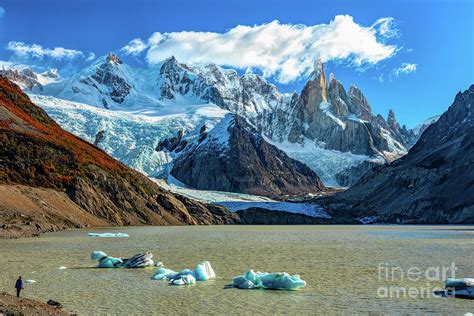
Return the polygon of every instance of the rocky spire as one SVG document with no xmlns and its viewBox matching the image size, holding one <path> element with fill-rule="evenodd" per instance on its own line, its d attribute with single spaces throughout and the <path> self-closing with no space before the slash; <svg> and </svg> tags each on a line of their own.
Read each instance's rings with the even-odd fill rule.
<svg viewBox="0 0 474 316">
<path fill-rule="evenodd" d="M 327 103 L 327 83 L 325 74 L 324 69 L 324 65 L 321 59 L 319 58 L 318 58 L 314 65 L 314 70 L 312 74 L 310 79 L 318 83 L 321 88 L 321 92 L 322 100 Z"/>
<path fill-rule="evenodd" d="M 364 120 L 370 121 L 371 116 L 372 112 L 371 108 L 366 98 L 363 94 L 359 88 L 352 84 L 349 89 L 350 107 L 350 112 L 353 113 L 360 118 Z"/>
<path fill-rule="evenodd" d="M 388 117 L 387 118 L 387 122 L 390 127 L 393 131 L 400 131 L 400 126 L 395 117 L 395 114 L 393 110 L 391 109 L 389 109 Z"/>
<path fill-rule="evenodd" d="M 121 64 L 123 63 L 120 58 L 116 55 L 110 52 L 111 53 L 108 53 L 106 60 L 107 62 L 115 64 Z"/>
<path fill-rule="evenodd" d="M 333 73 L 331 73 L 327 92 L 329 101 L 331 104 L 330 108 L 332 113 L 339 117 L 339 116 L 343 116 L 347 117 L 349 114 L 349 110 L 348 105 L 350 101 L 341 82 L 336 79 Z"/>
</svg>

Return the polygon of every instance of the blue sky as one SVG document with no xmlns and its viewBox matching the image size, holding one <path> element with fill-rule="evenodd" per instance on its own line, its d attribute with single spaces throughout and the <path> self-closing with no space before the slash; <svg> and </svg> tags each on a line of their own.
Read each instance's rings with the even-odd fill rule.
<svg viewBox="0 0 474 316">
<path fill-rule="evenodd" d="M 221 64 L 227 61 L 242 71 L 247 67 L 264 74 L 282 90 L 288 92 L 301 89 L 308 71 L 308 63 L 319 56 L 326 60 L 326 72 L 332 72 L 348 88 L 353 82 L 364 92 L 375 112 L 386 116 L 389 108 L 394 108 L 399 122 L 411 126 L 428 117 L 443 112 L 451 103 L 456 93 L 474 83 L 474 1 L 245 1 L 112 1 L 72 0 L 66 1 L 0 0 L 0 60 L 10 60 L 32 64 L 48 64 L 51 60 L 69 66 L 69 58 L 76 64 L 85 65 L 95 58 L 111 51 L 117 52 L 128 62 L 144 65 L 170 53 L 192 61 L 206 58 Z M 291 41 L 280 38 L 286 31 L 290 39 L 301 40 L 305 47 L 314 42 L 323 45 L 288 53 L 284 49 Z M 140 39 L 145 46 L 140 53 L 127 55 L 121 48 L 134 39 Z M 41 45 L 41 58 L 27 58 L 26 53 L 19 58 L 18 51 L 34 44 Z M 345 45 L 355 38 L 348 34 L 351 30 L 365 42 L 362 48 Z M 157 37 L 162 41 L 153 47 L 148 44 Z M 328 46 L 321 36 L 331 40 L 340 39 Z M 243 30 L 235 27 L 238 25 L 248 26 Z M 261 58 L 256 58 L 262 54 L 261 46 L 266 47 Z M 371 38 L 371 31 L 376 29 L 375 37 Z M 229 46 L 238 53 L 226 51 Z M 245 43 L 239 32 L 245 33 Z M 181 31 L 198 32 L 190 35 Z M 286 54 L 283 61 L 278 54 Z M 154 32 L 159 32 L 158 36 L 151 37 Z M 311 32 L 307 40 L 301 39 Z M 214 50 L 212 45 L 222 45 Z"/>
</svg>

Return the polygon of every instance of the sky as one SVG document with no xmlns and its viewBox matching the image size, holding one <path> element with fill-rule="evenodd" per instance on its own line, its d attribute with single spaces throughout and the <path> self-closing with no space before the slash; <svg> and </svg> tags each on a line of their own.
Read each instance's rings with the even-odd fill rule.
<svg viewBox="0 0 474 316">
<path fill-rule="evenodd" d="M 442 113 L 452 102 L 456 93 L 474 83 L 474 1 L 467 0 L 369 1 L 264 1 L 237 1 L 199 0 L 157 1 L 29 0 L 0 0 L 0 61 L 47 67 L 53 65 L 72 71 L 79 67 L 83 67 L 111 51 L 120 55 L 125 62 L 144 67 L 172 55 L 182 62 L 213 62 L 243 72 L 252 71 L 263 75 L 283 92 L 300 92 L 318 57 L 324 62 L 327 74 L 332 73 L 348 88 L 353 83 L 362 90 L 375 112 L 386 116 L 390 108 L 395 110 L 398 121 L 410 127 L 431 116 Z"/>
</svg>

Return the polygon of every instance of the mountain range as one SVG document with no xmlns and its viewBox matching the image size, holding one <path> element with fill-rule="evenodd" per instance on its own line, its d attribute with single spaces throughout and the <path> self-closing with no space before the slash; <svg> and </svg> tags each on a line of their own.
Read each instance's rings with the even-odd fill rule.
<svg viewBox="0 0 474 316">
<path fill-rule="evenodd" d="M 16 142 L 16 135 L 4 138 L 18 151 L 11 155 L 6 146 L 3 150 L 11 165 L 5 170 L 3 183 L 40 186 L 65 192 L 69 199 L 96 217 L 98 210 L 118 210 L 119 215 L 98 215 L 101 220 L 105 218 L 110 224 L 146 224 L 156 201 L 165 209 L 175 210 L 176 205 L 154 197 L 161 194 L 184 205 L 167 220 L 162 217 L 159 223 L 351 223 L 391 222 L 391 223 L 473 223 L 473 176 L 472 111 L 474 86 L 457 95 L 453 105 L 441 116 L 432 117 L 411 130 L 399 125 L 391 109 L 386 119 L 373 113 L 368 100 L 354 84 L 347 91 L 332 73 L 327 80 L 324 65 L 318 60 L 301 93 L 285 94 L 260 76 L 249 72 L 239 76 L 235 70 L 225 69 L 214 64 L 187 65 L 179 62 L 173 56 L 151 67 L 133 68 L 111 53 L 70 77 L 62 78 L 55 69 L 39 74 L 26 67 L 11 67 L 0 72 L 30 95 L 31 100 L 45 110 L 62 127 L 90 143 L 83 142 L 95 150 L 102 150 L 146 176 L 133 172 L 132 190 L 140 189 L 136 200 L 141 201 L 141 195 L 152 184 L 153 202 L 145 197 L 145 210 L 138 211 L 147 214 L 136 220 L 132 201 L 113 201 L 113 206 L 87 204 L 98 199 L 89 192 L 96 191 L 105 195 L 101 203 L 112 198 L 106 195 L 118 191 L 114 171 L 112 179 L 101 173 L 110 167 L 86 158 L 87 169 L 59 155 L 39 154 L 52 160 L 58 155 L 62 163 L 50 169 L 30 158 L 35 157 Z M 151 181 L 141 186 L 134 177 L 162 177 L 187 189 L 235 192 L 291 201 L 309 201 L 318 204 L 317 219 L 282 213 L 267 220 L 268 213 L 257 207 L 231 214 L 224 208 L 197 202 L 158 188 Z M 87 185 L 70 188 L 62 182 L 71 175 L 59 174 L 61 180 L 43 181 L 51 177 L 49 170 L 63 170 L 87 179 Z M 6 115 L 6 133 L 22 125 L 21 134 L 32 127 Z M 26 157 L 20 174 L 13 156 Z M 41 171 L 41 181 L 23 173 Z M 89 170 L 99 166 L 99 175 Z M 350 189 L 337 193 L 342 185 Z M 182 219 L 186 209 L 191 217 Z"/>
<path fill-rule="evenodd" d="M 353 84 L 348 92 L 332 73 L 327 80 L 323 64 L 317 61 L 313 72 L 300 94 L 284 94 L 261 76 L 251 73 L 246 73 L 240 76 L 235 70 L 223 68 L 211 63 L 195 65 L 184 64 L 171 57 L 158 64 L 144 68 L 135 68 L 123 63 L 119 57 L 111 53 L 98 59 L 90 66 L 67 78 L 61 78 L 55 70 L 36 75 L 31 69 L 4 69 L 2 73 L 32 94 L 32 98 L 66 129 L 91 142 L 98 140 L 97 145 L 119 160 L 149 176 L 166 177 L 173 168 L 173 162 L 179 155 L 168 151 L 156 150 L 164 139 L 172 139 L 180 130 L 187 143 L 199 137 L 202 126 L 210 130 L 229 113 L 239 116 L 260 134 L 264 142 L 275 147 L 291 158 L 308 166 L 326 186 L 349 186 L 356 182 L 361 175 L 373 166 L 389 162 L 404 155 L 415 142 L 419 134 L 400 126 L 396 120 L 394 112 L 390 111 L 387 118 L 373 114 L 369 103 L 361 91 Z M 212 185 L 198 188 L 229 190 L 227 185 L 218 186 Z M 152 120 L 160 122 L 159 126 L 150 126 Z M 73 120 L 79 118 L 84 121 L 80 125 Z M 205 170 L 195 170 L 194 174 L 203 174 Z M 278 190 L 273 190 L 270 195 L 279 194 Z"/>
</svg>

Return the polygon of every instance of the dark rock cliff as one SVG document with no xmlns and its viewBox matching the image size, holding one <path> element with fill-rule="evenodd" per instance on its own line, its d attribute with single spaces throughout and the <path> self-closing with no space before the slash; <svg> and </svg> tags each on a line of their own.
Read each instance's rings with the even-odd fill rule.
<svg viewBox="0 0 474 316">
<path fill-rule="evenodd" d="M 380 222 L 405 223 L 432 223 L 436 224 L 455 223 L 474 223 L 474 118 L 473 114 L 474 98 L 474 84 L 469 89 L 456 95 L 454 102 L 438 121 L 429 126 L 421 136 L 417 143 L 412 147 L 407 155 L 389 164 L 374 168 L 366 174 L 352 187 L 347 191 L 321 201 L 328 207 L 341 213 L 351 214 L 356 217 L 375 216 Z"/>
<path fill-rule="evenodd" d="M 318 176 L 308 167 L 302 163 L 290 158 L 284 153 L 264 140 L 255 128 L 250 125 L 245 119 L 237 115 L 228 114 L 206 137 L 201 137 L 198 143 L 188 145 L 176 159 L 171 174 L 179 180 L 192 187 L 199 189 L 236 192 L 270 196 L 291 195 L 299 195 L 309 193 L 315 193 L 325 189 Z"/>
</svg>

